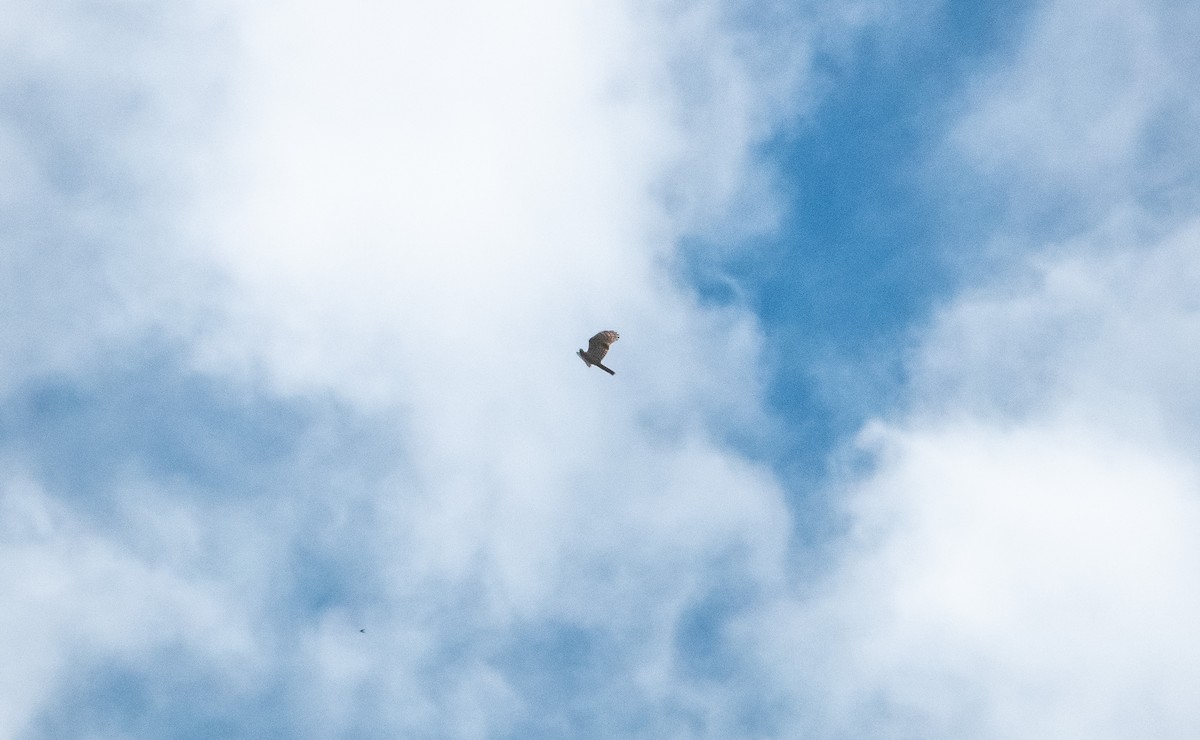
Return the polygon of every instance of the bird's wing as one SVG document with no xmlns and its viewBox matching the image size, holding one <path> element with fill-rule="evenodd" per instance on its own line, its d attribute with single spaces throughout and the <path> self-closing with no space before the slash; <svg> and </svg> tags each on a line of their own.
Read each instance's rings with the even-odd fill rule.
<svg viewBox="0 0 1200 740">
<path fill-rule="evenodd" d="M 612 343 L 619 339 L 619 334 L 611 330 L 606 330 L 598 333 L 589 340 L 588 350 L 588 354 L 594 362 L 599 362 L 605 357 Z"/>
</svg>

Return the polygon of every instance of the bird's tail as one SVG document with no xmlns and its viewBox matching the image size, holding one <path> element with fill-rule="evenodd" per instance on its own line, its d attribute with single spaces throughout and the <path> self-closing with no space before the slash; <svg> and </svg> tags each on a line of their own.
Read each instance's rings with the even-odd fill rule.
<svg viewBox="0 0 1200 740">
<path fill-rule="evenodd" d="M 598 362 L 594 365 L 611 375 L 615 375 L 615 371 L 612 370 L 606 366 Z"/>
</svg>

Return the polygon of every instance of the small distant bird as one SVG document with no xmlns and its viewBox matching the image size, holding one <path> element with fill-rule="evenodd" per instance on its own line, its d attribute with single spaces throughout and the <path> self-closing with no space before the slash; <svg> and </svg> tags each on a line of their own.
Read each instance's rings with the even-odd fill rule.
<svg viewBox="0 0 1200 740">
<path fill-rule="evenodd" d="M 616 331 L 606 330 L 598 333 L 589 340 L 588 350 L 579 349 L 577 354 L 589 367 L 595 365 L 611 375 L 615 375 L 614 371 L 602 364 L 602 361 L 608 352 L 612 344 L 619 339 L 619 335 Z"/>
<path fill-rule="evenodd" d="M 365 633 L 365 629 L 360 629 L 359 632 L 361 633 Z"/>
</svg>

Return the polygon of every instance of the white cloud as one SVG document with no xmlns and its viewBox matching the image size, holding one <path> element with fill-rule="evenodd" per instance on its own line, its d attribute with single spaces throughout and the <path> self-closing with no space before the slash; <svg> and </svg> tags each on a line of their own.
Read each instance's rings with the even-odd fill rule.
<svg viewBox="0 0 1200 740">
<path fill-rule="evenodd" d="M 1158 20 L 1146 3 L 1130 1 L 1090 4 L 1060 1 L 1045 4 L 1035 12 L 1032 27 L 1016 61 L 982 90 L 983 103 L 962 122 L 959 134 L 974 144 L 972 152 L 997 164 L 1027 163 L 1053 176 L 1075 171 L 1087 177 L 1112 166 L 1127 166 L 1145 122 L 1168 91 L 1169 69 L 1162 64 Z"/>
<path fill-rule="evenodd" d="M 1015 58 L 976 92 L 953 138 L 968 162 L 990 168 L 1020 227 L 993 235 L 999 241 L 1033 246 L 992 263 L 1002 268 L 973 279 L 918 334 L 904 406 L 865 428 L 859 442 L 871 457 L 871 470 L 841 482 L 852 527 L 829 577 L 744 628 L 776 635 L 759 646 L 790 697 L 802 700 L 795 722 L 831 736 L 960 737 L 1193 737 L 1200 726 L 1200 715 L 1181 689 L 1200 680 L 1200 644 L 1192 628 L 1200 614 L 1200 463 L 1195 446 L 1200 419 L 1193 379 L 1198 367 L 1200 260 L 1195 194 L 1184 179 L 1161 176 L 1156 139 L 1180 124 L 1166 109 L 1193 109 L 1198 99 L 1171 5 L 1129 2 L 1090 4 L 1052 1 L 1039 9 Z M 1050 227 L 1057 234 L 1075 228 L 1072 237 L 1045 237 L 1043 199 L 1049 192 L 1079 206 Z M 1175 161 L 1194 162 L 1200 151 L 1186 134 L 1176 138 Z"/>
<path fill-rule="evenodd" d="M 396 510 L 413 560 L 401 578 L 441 578 L 473 585 L 481 577 L 487 601 L 501 619 L 547 617 L 561 610 L 578 618 L 589 589 L 629 588 L 574 572 L 611 559 L 631 560 L 656 581 L 725 547 L 748 546 L 759 568 L 781 549 L 787 527 L 778 493 L 767 477 L 714 444 L 714 429 L 757 424 L 757 329 L 745 313 L 700 309 L 664 269 L 674 241 L 701 214 L 715 224 L 755 173 L 747 148 L 767 127 L 751 74 L 727 42 L 713 5 L 683 11 L 705 30 L 703 50 L 658 49 L 661 18 L 607 5 L 446 6 L 435 10 L 313 3 L 288 14 L 263 5 L 237 16 L 247 57 L 228 149 L 238 176 L 212 209 L 215 257 L 233 279 L 229 322 L 203 339 L 209 368 L 261 368 L 280 393 L 331 391 L 368 410 L 402 410 L 409 487 L 389 493 L 408 502 Z M 624 334 L 611 356 L 619 374 L 610 383 L 582 372 L 571 352 L 595 330 L 611 326 Z M 687 70 L 722 99 L 693 104 L 677 99 L 669 63 L 694 59 L 712 66 Z M 678 209 L 659 194 L 680 167 L 696 182 Z"/>
<path fill-rule="evenodd" d="M 179 6 L 169 14 L 149 3 L 131 3 L 99 13 L 87 3 L 2 3 L 6 21 L 0 45 L 0 98 L 0 151 L 6 164 L 0 179 L 0 277 L 5 287 L 0 293 L 0 339 L 11 354 L 0 372 L 0 391 L 47 373 L 79 371 L 128 336 L 165 323 L 174 326 L 182 321 L 180 299 L 200 288 L 208 276 L 176 250 L 163 246 L 179 240 L 181 207 L 196 175 L 205 169 L 206 127 L 225 55 L 219 25 L 194 6 Z"/>
<path fill-rule="evenodd" d="M 1198 91 L 1191 71 L 1197 59 L 1189 30 L 1197 12 L 1186 3 L 1116 0 L 1094 3 L 1058 0 L 1041 4 L 1033 12 L 1028 32 L 1014 59 L 1004 59 L 992 73 L 981 78 L 968 98 L 968 108 L 949 138 L 957 152 L 981 171 L 1021 185 L 1005 193 L 1021 209 L 1036 212 L 1064 198 L 1088 220 L 1103 218 L 1108 208 L 1120 207 L 1128 198 L 1182 186 L 1196 188 L 1190 175 L 1200 145 L 1188 120 L 1196 116 Z"/>
<path fill-rule="evenodd" d="M 1080 424 L 1055 419 L 1002 429 L 965 419 L 912 430 L 877 429 L 881 467 L 855 495 L 863 545 L 851 554 L 834 596 L 834 616 L 853 625 L 841 634 L 839 679 L 853 683 L 856 707 L 873 695 L 883 697 L 885 727 L 905 715 L 920 717 L 927 736 L 1014 737 L 1124 737 L 1132 735 L 1188 736 L 1200 718 L 1174 687 L 1192 684 L 1200 671 L 1200 646 L 1189 627 L 1200 613 L 1196 536 L 1200 521 L 1195 462 Z"/>
<path fill-rule="evenodd" d="M 1067 254 L 1035 259 L 1023 279 L 958 298 L 936 319 L 919 352 L 907 414 L 868 426 L 858 442 L 873 462 L 869 473 L 842 483 L 851 531 L 836 547 L 836 566 L 827 578 L 743 626 L 742 639 L 756 646 L 799 708 L 796 723 L 834 736 L 971 737 L 1191 737 L 1200 725 L 1200 716 L 1182 688 L 1200 680 L 1200 645 L 1192 626 L 1200 616 L 1200 464 L 1195 452 L 1200 416 L 1190 378 L 1198 367 L 1197 230 L 1192 223 L 1155 245 L 1115 251 L 1095 247 L 1103 238 L 1080 239 Z"/>
<path fill-rule="evenodd" d="M 6 467 L 0 490 L 3 523 L 0 535 L 0 581 L 8 600 L 0 625 L 4 628 L 7 659 L 0 678 L 6 694 L 0 715 L 0 733 L 18 737 L 38 715 L 56 705 L 54 690 L 92 667 L 138 663 L 164 647 L 179 646 L 228 673 L 230 691 L 248 691 L 260 657 L 245 614 L 230 588 L 196 572 L 197 552 L 184 531 L 195 524 L 178 512 L 138 510 L 132 518 L 144 528 L 130 536 L 100 534 L 26 474 Z M 151 547 L 155 554 L 146 558 L 138 546 L 161 536 L 166 547 Z"/>
<path fill-rule="evenodd" d="M 717 3 L 644 9 L 601 3 L 387 5 L 314 1 L 188 7 L 134 3 L 104 15 L 84 3 L 12 15 L 49 32 L 28 48 L 5 36 L 17 64 L 5 83 L 10 94 L 36 76 L 45 113 L 5 119 L 1 144 L 25 164 L 8 170 L 5 204 L 46 206 L 31 222 L 41 242 L 5 230 L 7 299 L 30 314 L 1 324 L 31 361 L 4 377 L 6 394 L 18 396 L 54 373 L 64 385 L 83 384 L 102 367 L 137 365 L 148 333 L 186 357 L 163 374 L 197 375 L 244 403 L 291 404 L 300 419 L 271 464 L 225 455 L 216 484 L 145 464 L 146 452 L 176 423 L 202 437 L 233 421 L 193 424 L 204 413 L 184 403 L 180 419 L 156 418 L 111 463 L 112 477 L 80 475 L 116 513 L 110 520 L 78 511 L 72 492 L 35 480 L 35 507 L 58 507 L 81 556 L 57 539 L 5 536 L 0 547 L 21 549 L 30 584 L 59 583 L 42 602 L 21 591 L 22 602 L 62 612 L 30 646 L 32 675 L 5 674 L 0 688 L 24 701 L 10 704 L 5 726 L 17 734 L 71 695 L 69 677 L 116 659 L 150 672 L 145 655 L 178 637 L 161 625 L 181 620 L 200 670 L 241 681 L 215 712 L 223 720 L 257 698 L 312 735 L 437 733 L 485 736 L 532 723 L 568 728 L 582 711 L 595 726 L 620 728 L 644 720 L 667 736 L 699 722 L 715 734 L 735 725 L 675 663 L 679 620 L 713 589 L 705 574 L 721 573 L 751 594 L 781 583 L 789 524 L 781 493 L 769 474 L 719 442 L 731 428 L 749 434 L 760 422 L 757 326 L 745 311 L 701 308 L 667 269 L 677 238 L 690 230 L 737 229 L 770 221 L 769 188 L 750 151 L 807 83 L 808 35 L 798 53 L 789 29 L 753 48 Z M 519 642 L 565 624 L 584 633 L 617 670 L 564 707 L 522 685 Z M 572 353 L 592 332 L 611 326 L 624 334 L 611 357 L 615 379 L 585 370 Z M 86 258 L 89 266 L 67 294 L 48 290 L 42 270 Z M 134 421 L 123 404 L 101 405 L 88 431 L 102 437 Z M 854 14 L 808 25 L 814 38 L 844 38 L 867 20 Z M 117 104 L 95 128 L 74 107 L 90 96 Z M 85 178 L 79 192 L 53 179 L 56 166 Z M 53 464 L 74 465 L 50 439 L 43 453 Z M 369 437 L 366 450 L 333 438 L 343 432 Z M 11 455 L 23 454 L 21 430 L 7 429 Z M 252 429 L 241 440 L 250 448 L 276 432 Z M 34 623 L 34 612 L 19 612 L 10 636 Z M 98 140 L 82 172 L 79 145 Z M 84 658 L 64 653 L 75 639 L 88 647 Z M 35 157 L 39 144 L 65 150 Z"/>
</svg>

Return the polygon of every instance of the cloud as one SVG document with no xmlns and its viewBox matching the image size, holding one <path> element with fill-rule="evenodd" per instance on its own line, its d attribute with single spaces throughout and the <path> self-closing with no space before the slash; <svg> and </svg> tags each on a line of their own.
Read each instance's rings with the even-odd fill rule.
<svg viewBox="0 0 1200 740">
<path fill-rule="evenodd" d="M 986 176 L 1022 186 L 1005 191 L 1017 210 L 1067 220 L 1074 210 L 1075 228 L 1104 217 L 1106 209 L 1122 206 L 1128 199 L 1170 193 L 1172 200 L 1184 196 L 1179 189 L 1195 193 L 1194 164 L 1199 143 L 1187 120 L 1196 116 L 1197 89 L 1189 70 L 1196 56 L 1184 29 L 1195 11 L 1184 4 L 1117 0 L 1096 4 L 1061 1 L 1041 3 L 1033 12 L 1027 36 L 1012 60 L 1003 59 L 990 74 L 981 75 L 969 97 L 967 110 L 951 133 L 950 142 L 956 152 Z"/>
<path fill-rule="evenodd" d="M 935 322 L 918 356 L 908 411 L 894 420 L 873 422 L 860 435 L 858 452 L 870 461 L 869 472 L 840 484 L 850 533 L 835 543 L 832 573 L 742 626 L 745 643 L 765 651 L 802 725 L 833 736 L 993 737 L 1132 736 L 1189 737 L 1200 717 L 1178 689 L 1197 680 L 1200 650 L 1190 626 L 1200 614 L 1200 570 L 1196 567 L 1200 529 L 1200 467 L 1194 451 L 1200 417 L 1187 377 L 1195 365 L 1195 224 L 1155 245 L 1099 255 L 1093 242 L 1029 270 L 1035 277 L 954 301 Z"/>
<path fill-rule="evenodd" d="M 1024 43 L 974 85 L 940 156 L 1003 197 L 1010 217 L 992 238 L 1022 247 L 975 276 L 916 333 L 906 397 L 865 428 L 851 473 L 829 483 L 845 503 L 846 534 L 797 554 L 788 499 L 770 470 L 737 450 L 769 441 L 761 351 L 769 331 L 745 307 L 704 305 L 671 269 L 685 235 L 729 244 L 776 224 L 782 198 L 756 146 L 820 100 L 822 59 L 850 60 L 862 33 L 907 18 L 890 4 L 839 5 L 839 12 L 732 4 L 453 3 L 424 8 L 317 2 L 187 6 L 132 3 L 105 15 L 82 3 L 12 6 L 21 31 L 6 32 L 0 145 L 14 163 L 4 177 L 3 301 L 0 336 L 18 349 L 0 377 L 5 576 L 19 604 L 6 631 L 29 670 L 0 675 L 9 706 L 0 720 L 11 733 L 50 737 L 98 727 L 113 734 L 299 735 L 602 736 L 1188 736 L 1197 719 L 1180 688 L 1195 684 L 1196 480 L 1194 177 L 1192 47 L 1158 4 L 1051 2 L 1034 14 Z M 586 371 L 571 352 L 601 327 L 621 330 L 610 378 Z M 1045 232 L 1041 198 L 1082 205 Z"/>
<path fill-rule="evenodd" d="M 964 419 L 910 430 L 876 428 L 871 442 L 882 459 L 876 472 L 854 494 L 857 536 L 847 544 L 843 569 L 813 610 L 782 617 L 794 661 L 779 666 L 795 683 L 821 681 L 803 688 L 828 726 L 851 735 L 890 732 L 905 736 L 1050 737 L 1068 734 L 1112 738 L 1147 733 L 1168 737 L 1187 737 L 1198 719 L 1192 707 L 1174 688 L 1196 680 L 1197 651 L 1188 626 L 1198 611 L 1195 533 L 1199 525 L 1194 461 L 1076 424 L 1052 420 L 1002 430 Z"/>
<path fill-rule="evenodd" d="M 1170 110 L 1194 107 L 1198 95 L 1185 71 L 1191 54 L 1178 45 L 1171 6 L 1152 3 L 1050 3 L 1040 6 L 1013 60 L 999 60 L 986 85 L 969 93 L 967 110 L 949 137 L 959 156 L 1005 197 L 1009 216 L 985 239 L 1016 247 L 978 269 L 914 336 L 907 389 L 901 405 L 865 426 L 844 479 L 832 484 L 842 496 L 849 533 L 831 546 L 837 555 L 830 574 L 744 624 L 744 640 L 757 643 L 791 701 L 796 723 L 826 736 L 971 737 L 1190 737 L 1200 718 L 1178 688 L 1196 681 L 1200 647 L 1189 629 L 1200 611 L 1196 544 L 1200 539 L 1196 403 L 1189 379 L 1197 366 L 1197 228 L 1194 183 L 1176 176 L 1157 154 L 1164 140 L 1172 140 L 1177 161 L 1193 161 L 1199 151 Z"/>
<path fill-rule="evenodd" d="M 33 4 L 7 3 L 0 92 L 5 113 L 0 121 L 0 148 L 7 164 L 0 187 L 0 208 L 4 212 L 0 273 L 5 285 L 0 337 L 12 353 L 0 375 L 0 389 L 9 390 L 24 380 L 48 373 L 77 371 L 131 334 L 177 324 L 164 316 L 181 316 L 180 298 L 201 288 L 209 276 L 188 263 L 180 251 L 162 247 L 181 238 L 182 205 L 197 172 L 203 170 L 207 105 L 216 99 L 223 38 L 212 20 L 192 6 L 170 15 L 150 4 L 131 4 L 110 13 L 93 13 L 86 3 Z"/>
<path fill-rule="evenodd" d="M 254 672 L 257 652 L 245 613 L 238 608 L 225 585 L 188 569 L 190 544 L 195 545 L 194 524 L 183 511 L 166 509 L 151 491 L 142 491 L 134 517 L 139 529 L 135 537 L 114 536 L 98 531 L 38 485 L 35 478 L 6 464 L 3 486 L 4 527 L 2 537 L 4 590 L 11 598 L 4 619 L 11 659 L 1 679 L 7 691 L 0 731 L 16 737 L 59 701 L 55 689 L 71 682 L 81 666 L 115 666 L 141 663 L 158 647 L 175 646 L 181 654 L 228 675 L 232 692 L 237 690 L 236 665 L 244 677 Z"/>
<path fill-rule="evenodd" d="M 38 533 L 7 530 L 2 541 L 20 602 L 9 637 L 26 634 L 25 673 L 3 675 L 11 733 L 53 737 L 91 726 L 116 734 L 337 735 L 653 734 L 723 733 L 753 722 L 757 698 L 712 687 L 706 666 L 679 651 L 720 653 L 721 623 L 781 584 L 790 517 L 771 473 L 723 444 L 729 435 L 753 436 L 765 417 L 759 405 L 761 329 L 745 309 L 702 307 L 669 268 L 681 234 L 762 227 L 775 206 L 752 149 L 806 86 L 808 45 L 782 68 L 768 62 L 789 49 L 789 29 L 755 50 L 716 3 L 653 8 L 542 2 L 385 8 L 369 2 L 184 6 L 132 3 L 102 14 L 88 4 L 13 5 L 22 28 L 6 36 L 5 115 L 0 143 L 17 164 L 6 170 L 5 208 L 23 216 L 4 230 L 5 337 L 16 350 L 3 378 L 3 452 L 12 472 L 3 501 Z M 613 326 L 624 336 L 611 356 L 615 379 L 588 373 L 571 353 L 594 331 Z M 854 34 L 864 17 L 828 21 L 829 36 Z M 678 19 L 696 33 L 666 34 Z"/>
</svg>

